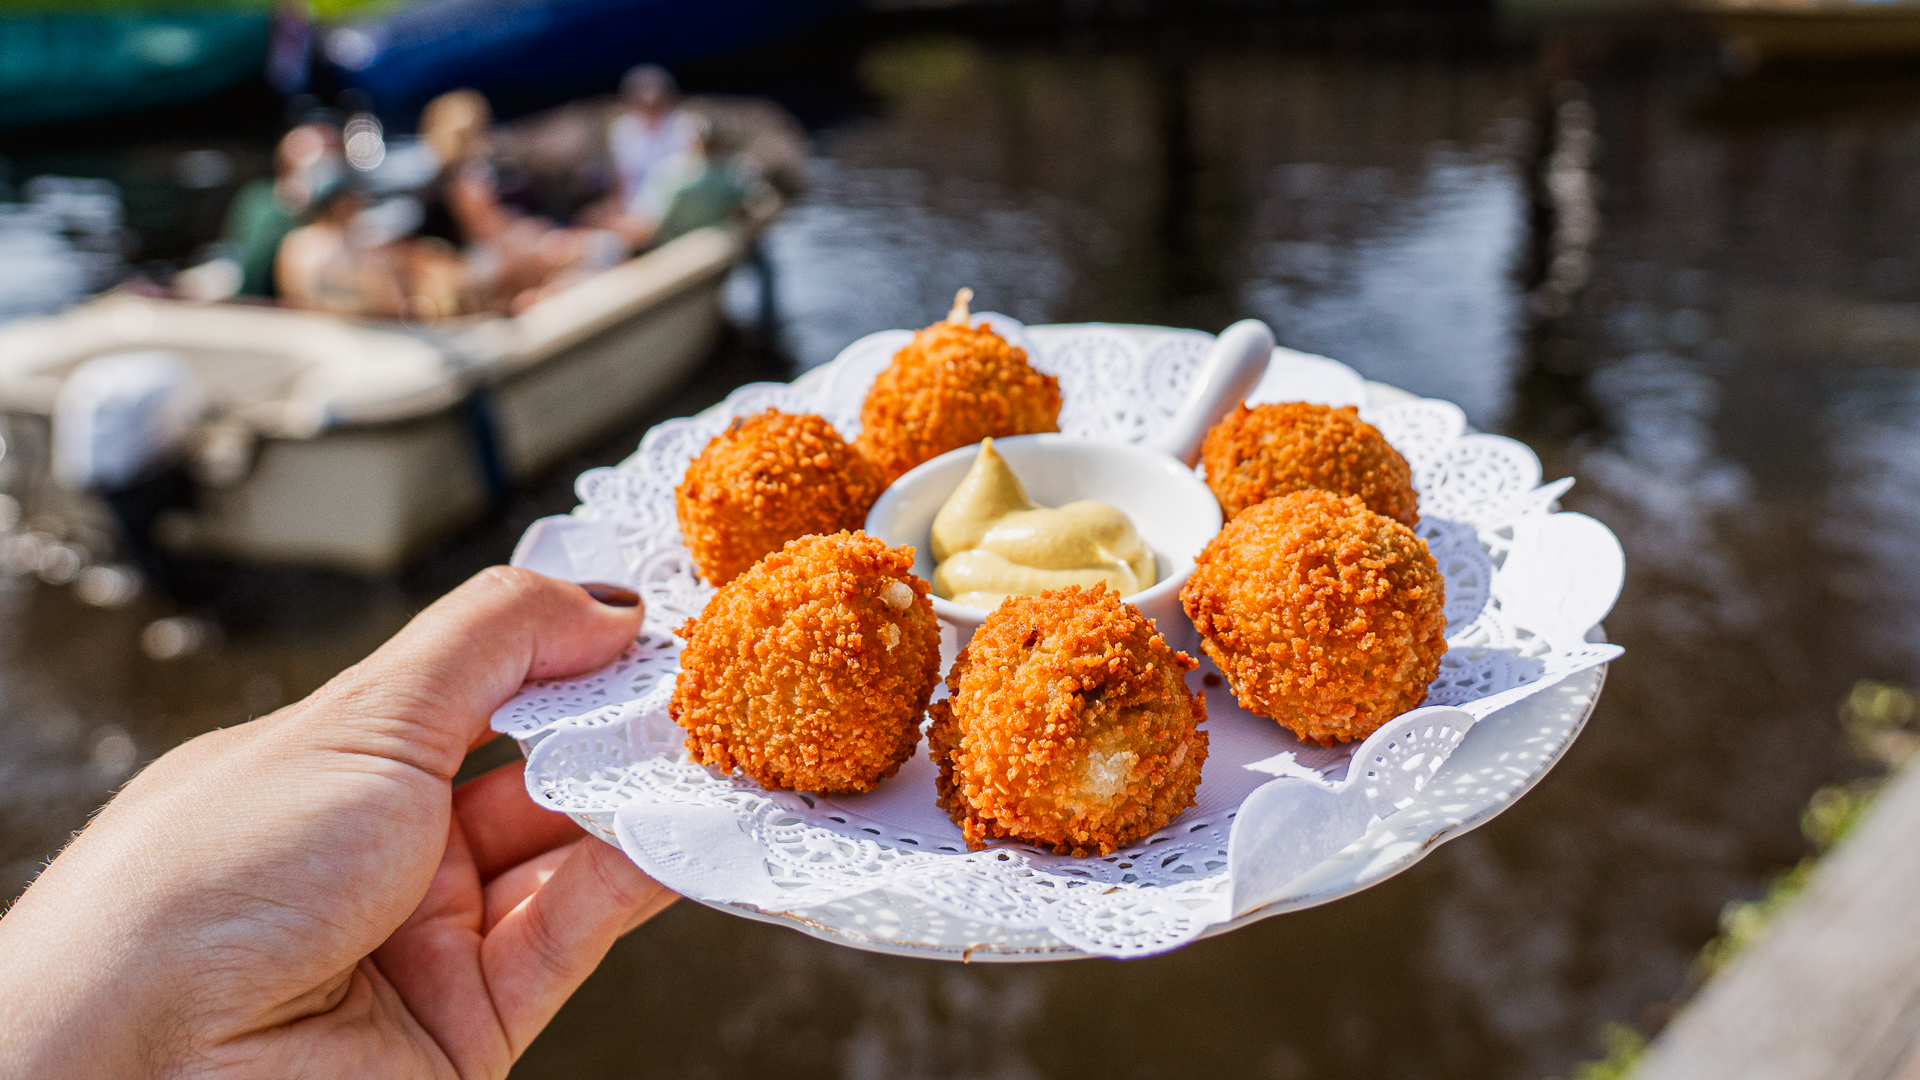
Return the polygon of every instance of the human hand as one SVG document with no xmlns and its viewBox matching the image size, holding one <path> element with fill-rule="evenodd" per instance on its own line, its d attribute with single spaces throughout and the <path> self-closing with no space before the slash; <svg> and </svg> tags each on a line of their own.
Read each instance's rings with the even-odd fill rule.
<svg viewBox="0 0 1920 1080">
<path fill-rule="evenodd" d="M 449 784 L 468 750 L 487 738 L 489 715 L 528 679 L 584 673 L 610 661 L 638 634 L 641 610 L 595 602 L 583 588 L 523 570 L 488 569 L 429 608 L 384 646 L 304 700 L 266 717 L 191 740 L 143 770 L 0 919 L 0 1077 L 255 1076 L 501 1077 L 619 937 L 675 899 L 618 851 L 527 799 L 516 764 L 454 789 Z"/>
</svg>

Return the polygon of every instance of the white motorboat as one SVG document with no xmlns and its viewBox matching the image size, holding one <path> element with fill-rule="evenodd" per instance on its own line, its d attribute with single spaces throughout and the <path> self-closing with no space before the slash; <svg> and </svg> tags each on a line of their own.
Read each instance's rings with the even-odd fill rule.
<svg viewBox="0 0 1920 1080">
<path fill-rule="evenodd" d="M 747 253 L 752 228 L 716 227 L 695 231 L 540 301 L 519 315 L 420 325 L 358 324 L 327 315 L 262 305 L 181 302 L 115 292 L 55 315 L 0 325 L 0 393 L 18 490 L 24 488 L 30 514 L 64 503 L 85 513 L 88 496 L 65 489 L 50 476 L 53 416 L 66 377 L 87 360 L 117 353 L 162 351 L 186 368 L 210 405 L 186 444 L 191 498 L 158 520 L 153 537 L 165 550 L 244 562 L 315 566 L 370 573 L 388 572 L 478 518 L 504 486 L 531 476 L 631 417 L 682 381 L 712 349 L 722 329 L 721 294 L 727 276 Z"/>
</svg>

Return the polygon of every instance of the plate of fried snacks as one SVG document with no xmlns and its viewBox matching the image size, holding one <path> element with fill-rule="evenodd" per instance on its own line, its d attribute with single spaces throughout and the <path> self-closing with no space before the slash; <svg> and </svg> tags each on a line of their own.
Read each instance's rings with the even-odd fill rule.
<svg viewBox="0 0 1920 1080">
<path fill-rule="evenodd" d="M 922 329 L 872 333 L 791 384 L 746 385 L 703 414 L 658 425 L 624 464 L 580 476 L 578 510 L 531 526 L 513 562 L 561 577 L 629 585 L 647 604 L 643 634 L 616 663 L 586 677 L 529 684 L 493 718 L 527 750 L 530 795 L 618 846 L 667 887 L 708 905 L 859 948 L 932 958 L 1008 961 L 1144 956 L 1371 887 L 1508 807 L 1561 758 L 1591 713 L 1616 647 L 1600 631 L 1623 582 L 1621 547 L 1599 521 L 1557 509 L 1570 478 L 1543 484 L 1539 459 L 1520 442 L 1471 430 L 1459 407 L 1367 381 L 1337 361 L 1276 347 L 1267 328 L 1251 319 L 1214 334 L 1101 323 L 1028 327 L 1002 314 L 970 312 L 965 289 L 948 315 Z"/>
</svg>

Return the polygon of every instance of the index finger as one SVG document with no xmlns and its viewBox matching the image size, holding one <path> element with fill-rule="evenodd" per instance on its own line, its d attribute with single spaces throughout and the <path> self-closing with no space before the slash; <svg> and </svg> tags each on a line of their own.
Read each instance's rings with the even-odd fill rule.
<svg viewBox="0 0 1920 1080">
<path fill-rule="evenodd" d="M 453 811 L 468 844 L 480 880 L 484 884 L 502 872 L 542 854 L 578 840 L 585 832 L 567 816 L 540 807 L 526 794 L 523 760 L 500 766 L 454 789 Z"/>
</svg>

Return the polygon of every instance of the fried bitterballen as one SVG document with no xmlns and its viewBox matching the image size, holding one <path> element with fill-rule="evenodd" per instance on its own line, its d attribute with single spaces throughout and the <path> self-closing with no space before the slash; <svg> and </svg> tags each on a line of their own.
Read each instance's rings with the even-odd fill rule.
<svg viewBox="0 0 1920 1080">
<path fill-rule="evenodd" d="M 770 408 L 760 415 L 737 418 L 693 460 L 675 494 L 679 525 L 699 574 L 712 584 L 723 585 L 787 542 L 798 537 L 861 528 L 869 509 L 885 486 L 875 467 L 843 441 L 829 422 L 817 415 L 784 413 Z"/>
<path fill-rule="evenodd" d="M 1232 519 L 1205 548 L 1182 592 L 1183 606 L 1201 634 L 1205 650 L 1225 674 L 1243 708 L 1281 723 L 1304 741 L 1325 746 L 1366 737 L 1390 719 L 1422 704 L 1445 650 L 1444 581 L 1424 543 L 1407 526 L 1367 509 L 1359 498 L 1315 490 L 1292 493 L 1256 504 Z"/>
<path fill-rule="evenodd" d="M 1207 481 L 1229 519 L 1258 502 L 1297 491 L 1318 489 L 1362 498 L 1368 508 L 1411 527 L 1418 522 L 1417 499 L 1407 462 L 1373 426 L 1359 419 L 1357 409 L 1296 402 L 1238 408 L 1208 431 L 1201 450 Z"/>
<path fill-rule="evenodd" d="M 1204 697 L 1188 691 L 1183 676 L 1198 665 L 1185 654 L 1171 649 L 1149 620 L 1103 585 L 1008 598 L 985 620 L 959 655 L 946 679 L 952 696 L 930 707 L 929 753 L 939 768 L 939 800 L 975 850 L 993 839 L 1014 838 L 1074 855 L 1107 854 L 1159 830 L 1192 804 L 1208 749 Z"/>
<path fill-rule="evenodd" d="M 1032 368 L 1023 349 L 1011 345 L 988 325 L 971 327 L 967 307 L 972 292 L 962 289 L 948 318 L 920 331 L 877 378 L 864 401 L 857 448 L 879 467 L 887 484 L 918 464 L 950 450 L 976 443 L 985 438 L 1057 431 L 1062 399 L 1057 379 Z"/>
<path fill-rule="evenodd" d="M 794 539 L 719 590 L 702 613 L 677 630 L 686 643 L 670 710 L 694 759 L 724 771 L 738 770 L 766 787 L 832 793 L 869 791 L 910 757 L 920 737 L 919 723 L 939 678 L 939 632 L 925 582 L 912 575 L 913 549 L 890 547 L 861 531 Z"/>
</svg>

